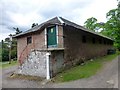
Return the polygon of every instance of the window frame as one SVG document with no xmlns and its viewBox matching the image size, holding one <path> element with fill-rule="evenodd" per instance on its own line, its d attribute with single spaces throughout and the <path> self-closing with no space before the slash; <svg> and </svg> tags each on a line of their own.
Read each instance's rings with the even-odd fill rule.
<svg viewBox="0 0 120 90">
<path fill-rule="evenodd" d="M 94 37 L 92 37 L 92 43 L 95 44 L 96 42 L 96 38 Z"/>
<path fill-rule="evenodd" d="M 32 36 L 28 36 L 27 39 L 27 45 L 32 43 Z"/>
</svg>

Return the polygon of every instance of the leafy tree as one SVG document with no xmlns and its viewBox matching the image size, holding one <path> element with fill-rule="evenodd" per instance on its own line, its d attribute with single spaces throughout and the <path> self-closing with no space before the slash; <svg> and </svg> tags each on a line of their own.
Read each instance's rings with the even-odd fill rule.
<svg viewBox="0 0 120 90">
<path fill-rule="evenodd" d="M 12 59 L 16 59 L 17 57 L 17 40 L 15 39 L 12 40 L 11 51 L 11 57 Z"/>
<path fill-rule="evenodd" d="M 16 61 L 17 55 L 17 40 L 14 38 L 13 37 L 11 41 L 10 38 L 11 37 L 7 37 L 7 39 L 6 37 L 4 42 L 2 39 L 2 61 L 9 61 L 9 53 L 11 58 L 11 59 L 15 59 Z M 20 28 L 13 28 L 17 31 L 15 31 L 15 35 L 20 33 L 23 32 L 18 29 Z M 14 36 L 11 34 L 8 36 Z M 11 46 L 11 47 L 10 48 L 10 46 Z M 11 63 L 11 60 L 10 61 Z"/>
<path fill-rule="evenodd" d="M 18 27 L 16 28 L 14 27 L 12 28 L 16 30 L 17 31 L 14 33 L 18 34 L 23 32 L 21 31 L 20 31 Z"/>
<path fill-rule="evenodd" d="M 103 22 L 97 23 L 97 19 L 93 17 L 92 17 L 88 19 L 87 20 L 84 24 L 85 24 L 85 27 L 89 29 L 94 31 L 98 30 L 102 30 L 101 31 L 100 33 L 114 39 L 114 46 L 120 50 L 120 1 L 118 1 L 118 7 L 115 9 L 110 10 L 106 15 L 107 21 L 106 23 Z"/>
<path fill-rule="evenodd" d="M 95 31 L 96 29 L 97 23 L 97 19 L 93 17 L 89 18 L 85 21 L 84 25 L 85 24 L 84 26 L 90 30 Z"/>
<path fill-rule="evenodd" d="M 9 50 L 7 44 L 7 43 L 2 40 L 2 61 L 8 61 L 9 59 Z"/>
<path fill-rule="evenodd" d="M 108 15 L 106 15 L 108 20 L 107 21 L 105 24 L 105 28 L 101 33 L 114 39 L 115 42 L 114 43 L 115 47 L 119 49 L 120 49 L 120 2 L 118 2 L 118 7 L 115 9 L 110 10 L 107 14 Z"/>
</svg>

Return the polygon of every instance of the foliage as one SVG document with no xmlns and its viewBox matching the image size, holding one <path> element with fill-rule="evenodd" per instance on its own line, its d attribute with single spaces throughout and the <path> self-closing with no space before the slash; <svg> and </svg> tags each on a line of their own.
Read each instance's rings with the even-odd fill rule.
<svg viewBox="0 0 120 90">
<path fill-rule="evenodd" d="M 2 61 L 6 61 L 9 60 L 9 49 L 7 45 L 7 43 L 2 40 Z"/>
<path fill-rule="evenodd" d="M 93 17 L 89 18 L 85 21 L 84 25 L 85 24 L 84 26 L 90 30 L 95 31 L 97 23 L 97 19 Z"/>
<path fill-rule="evenodd" d="M 12 59 L 16 60 L 17 56 L 17 40 L 14 38 L 10 39 L 12 38 L 9 37 L 5 38 L 5 41 L 2 40 L 1 44 L 2 42 L 2 51 L 1 49 L 2 53 L 2 61 L 9 61 L 9 54 L 11 58 Z M 17 31 L 15 31 L 15 35 L 20 33 L 23 32 L 18 29 L 20 28 L 13 28 Z M 8 35 L 12 37 L 13 35 L 12 34 Z M 10 55 L 10 53 L 11 53 L 11 54 Z M 11 61 L 11 60 L 10 59 L 10 61 Z"/>
<path fill-rule="evenodd" d="M 120 0 L 118 3 L 118 7 L 115 9 L 110 10 L 106 15 L 107 21 L 108 22 L 103 23 L 105 22 L 102 22 L 98 23 L 96 18 L 92 17 L 88 19 L 87 20 L 86 22 L 85 20 L 85 24 L 84 22 L 86 28 L 87 28 L 94 31 L 98 30 L 101 31 L 100 33 L 113 39 L 114 39 L 114 46 L 120 50 Z"/>
<path fill-rule="evenodd" d="M 23 32 L 21 31 L 20 31 L 18 27 L 16 28 L 14 27 L 12 28 L 16 30 L 17 31 L 14 33 L 18 34 Z"/>
<path fill-rule="evenodd" d="M 105 28 L 101 33 L 109 37 L 113 38 L 115 42 L 114 41 L 114 46 L 119 49 L 120 49 L 120 1 L 118 4 L 118 8 L 110 10 L 106 15 L 108 20 L 107 21 L 105 24 Z"/>
<path fill-rule="evenodd" d="M 33 23 L 31 27 L 32 28 L 38 25 L 38 23 Z"/>
</svg>

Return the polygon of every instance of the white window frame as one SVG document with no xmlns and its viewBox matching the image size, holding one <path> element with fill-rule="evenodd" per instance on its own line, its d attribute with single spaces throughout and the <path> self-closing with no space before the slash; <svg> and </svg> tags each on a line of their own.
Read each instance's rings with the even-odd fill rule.
<svg viewBox="0 0 120 90">
<path fill-rule="evenodd" d="M 58 44 L 58 31 L 59 33 L 58 29 L 58 25 L 56 25 L 56 29 L 57 41 L 57 46 Z"/>
</svg>

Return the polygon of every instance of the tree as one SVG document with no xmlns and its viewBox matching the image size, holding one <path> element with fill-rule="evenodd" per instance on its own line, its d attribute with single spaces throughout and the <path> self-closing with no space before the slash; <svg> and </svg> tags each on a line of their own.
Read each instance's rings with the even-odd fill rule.
<svg viewBox="0 0 120 90">
<path fill-rule="evenodd" d="M 118 1 L 118 4 L 116 9 L 113 9 L 109 11 L 106 15 L 107 21 L 106 23 L 102 22 L 103 23 L 99 22 L 101 23 L 97 23 L 97 19 L 93 17 L 92 17 L 88 19 L 87 20 L 85 23 L 85 27 L 89 29 L 94 31 L 98 30 L 102 30 L 101 31 L 100 33 L 109 37 L 113 39 L 114 39 L 114 46 L 120 50 L 120 1 Z"/>
<path fill-rule="evenodd" d="M 33 23 L 31 27 L 32 28 L 38 25 L 38 23 Z"/>
<path fill-rule="evenodd" d="M 8 61 L 9 59 L 9 50 L 7 44 L 7 43 L 2 40 L 2 61 Z"/>
<path fill-rule="evenodd" d="M 108 19 L 106 23 L 105 24 L 105 28 L 101 33 L 105 35 L 114 39 L 114 46 L 119 49 L 120 49 L 120 2 L 118 2 L 118 7 L 115 9 L 110 10 L 106 15 L 107 19 Z"/>
<path fill-rule="evenodd" d="M 18 27 L 16 28 L 14 27 L 12 28 L 16 30 L 15 33 L 16 34 L 22 33 L 22 31 L 20 31 Z"/>
<path fill-rule="evenodd" d="M 9 63 L 11 63 L 11 59 L 12 59 L 16 60 L 17 56 L 17 40 L 14 38 L 10 39 L 10 35 L 11 36 L 14 36 L 11 34 L 10 33 L 9 37 L 6 38 L 5 37 L 5 41 L 2 40 L 2 61 L 8 61 L 9 59 Z M 19 30 L 19 28 L 12 28 L 15 29 L 15 35 L 20 33 L 23 32 Z"/>
<path fill-rule="evenodd" d="M 85 24 L 84 26 L 88 29 L 94 31 L 96 30 L 97 23 L 97 19 L 93 17 L 89 18 L 85 21 L 84 25 Z"/>
</svg>

